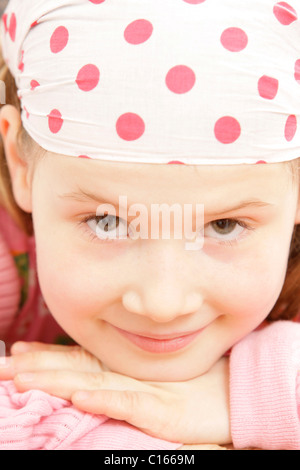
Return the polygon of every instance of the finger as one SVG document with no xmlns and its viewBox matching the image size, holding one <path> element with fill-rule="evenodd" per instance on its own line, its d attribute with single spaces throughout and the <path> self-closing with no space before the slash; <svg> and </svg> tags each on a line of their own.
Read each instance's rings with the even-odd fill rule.
<svg viewBox="0 0 300 470">
<path fill-rule="evenodd" d="M 154 394 L 145 392 L 139 392 L 127 390 L 122 391 L 108 390 L 87 391 L 81 391 L 75 392 L 71 397 L 72 402 L 77 408 L 92 414 L 103 414 L 113 419 L 125 421 L 140 429 L 148 434 L 161 438 L 165 438 L 163 431 L 166 421 L 164 417 L 165 411 L 160 400 Z M 155 408 L 155 414 L 152 412 Z M 160 415 L 160 419 L 156 418 Z M 164 425 L 160 425 L 162 421 Z"/>
<path fill-rule="evenodd" d="M 14 379 L 18 391 L 23 392 L 27 390 L 35 389 L 42 390 L 50 394 L 55 395 L 61 398 L 70 399 L 72 394 L 77 390 L 96 391 L 94 390 L 111 389 L 122 391 L 131 390 L 152 391 L 152 387 L 125 376 L 109 372 L 99 373 L 90 373 L 66 370 L 54 370 L 42 371 L 34 371 L 24 372 L 17 374 Z"/>
<path fill-rule="evenodd" d="M 47 393 L 63 399 L 70 400 L 73 393 L 79 386 L 84 389 L 87 384 L 87 374 L 77 372 L 54 370 L 45 371 L 28 372 L 17 374 L 14 378 L 14 382 L 18 391 L 23 392 L 34 389 L 43 391 Z M 91 382 L 89 380 L 89 387 L 92 387 Z"/>
<path fill-rule="evenodd" d="M 12 358 L 10 357 L 4 357 L 6 358 L 1 358 L 3 359 L 0 364 L 0 380 L 2 381 L 11 380 L 14 378 L 14 374 L 12 366 Z"/>
<path fill-rule="evenodd" d="M 28 372 L 54 370 L 66 370 L 93 373 L 102 372 L 101 363 L 94 357 L 81 348 L 70 348 L 62 351 L 36 351 L 15 355 L 10 358 L 10 373 L 14 375 L 23 372 Z M 0 378 L 3 378 L 0 369 Z"/>
<path fill-rule="evenodd" d="M 52 371 L 46 372 L 20 374 L 16 376 L 14 381 L 18 391 L 23 392 L 32 389 L 41 390 L 60 398 L 71 401 L 78 409 L 90 413 L 104 415 L 116 419 L 125 421 L 139 428 L 148 434 L 163 439 L 170 439 L 170 434 L 164 435 L 165 424 L 167 420 L 164 406 L 158 397 L 151 393 L 147 392 L 140 392 L 128 390 L 99 390 L 99 373 L 93 383 L 89 374 L 80 374 L 68 371 Z M 87 393 L 87 397 L 82 400 L 82 393 Z M 79 393 L 74 390 L 81 390 Z M 92 391 L 91 387 L 96 387 Z M 155 408 L 155 414 L 152 412 Z"/>
<path fill-rule="evenodd" d="M 11 348 L 11 353 L 12 355 L 16 355 L 22 353 L 37 351 L 66 352 L 69 350 L 77 350 L 81 347 L 77 345 L 71 346 L 59 345 L 47 344 L 39 342 L 26 342 L 20 341 L 15 343 L 14 343 Z"/>
<path fill-rule="evenodd" d="M 23 388 L 31 389 L 36 387 L 54 394 L 61 389 L 65 388 L 73 392 L 77 390 L 83 390 L 90 391 L 108 389 L 122 392 L 125 391 L 156 392 L 155 388 L 152 387 L 143 382 L 118 374 L 111 372 L 91 372 L 54 369 L 52 370 L 32 370 L 15 374 L 16 383 L 20 384 L 24 382 Z M 160 392 L 161 397 L 164 393 Z"/>
</svg>

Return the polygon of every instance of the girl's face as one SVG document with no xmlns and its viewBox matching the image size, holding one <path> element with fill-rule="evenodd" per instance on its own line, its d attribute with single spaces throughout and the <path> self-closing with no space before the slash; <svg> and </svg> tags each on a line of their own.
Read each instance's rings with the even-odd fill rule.
<svg viewBox="0 0 300 470">
<path fill-rule="evenodd" d="M 32 190 L 32 208 L 36 241 L 39 280 L 45 301 L 56 319 L 71 337 L 101 360 L 107 369 L 140 379 L 171 381 L 187 380 L 206 372 L 231 346 L 258 326 L 266 317 L 276 302 L 284 283 L 293 228 L 299 217 L 297 210 L 298 190 L 292 184 L 292 178 L 283 164 L 191 167 L 182 165 L 123 164 L 59 156 L 49 153 L 39 163 L 33 177 Z M 186 250 L 186 239 L 175 239 L 172 230 L 169 238 L 163 239 L 159 226 L 159 239 L 151 239 L 151 209 L 153 204 L 166 204 L 170 207 L 177 202 L 183 209 L 185 204 L 204 204 L 204 246 L 197 250 Z M 96 213 L 99 205 L 105 203 L 113 204 L 117 216 L 122 212 L 119 206 L 119 196 L 126 196 L 128 210 L 133 203 L 142 203 L 149 213 L 149 238 L 100 239 L 107 232 L 97 224 Z M 118 220 L 122 235 L 127 234 L 127 225 Z M 117 220 L 111 217 L 107 228 L 113 234 L 113 223 Z M 140 214 L 136 213 L 128 222 Z"/>
</svg>

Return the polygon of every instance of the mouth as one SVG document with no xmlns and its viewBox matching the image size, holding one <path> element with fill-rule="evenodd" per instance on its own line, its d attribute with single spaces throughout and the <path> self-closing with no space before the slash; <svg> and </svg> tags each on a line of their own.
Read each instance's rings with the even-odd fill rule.
<svg viewBox="0 0 300 470">
<path fill-rule="evenodd" d="M 114 326 L 112 327 L 120 333 L 120 334 L 142 350 L 153 353 L 170 353 L 175 352 L 182 349 L 188 345 L 204 330 L 204 328 L 191 332 L 183 333 L 179 333 L 172 335 L 166 335 L 162 336 L 156 335 L 146 336 L 133 333 L 127 331 Z"/>
</svg>

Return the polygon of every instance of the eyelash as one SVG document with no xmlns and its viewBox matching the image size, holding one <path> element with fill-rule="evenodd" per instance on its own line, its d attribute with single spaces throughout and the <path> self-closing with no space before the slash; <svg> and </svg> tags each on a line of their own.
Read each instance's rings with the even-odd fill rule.
<svg viewBox="0 0 300 470">
<path fill-rule="evenodd" d="M 91 229 L 86 224 L 91 220 L 93 220 L 102 216 L 98 216 L 92 215 L 94 216 L 88 216 L 79 221 L 78 225 L 84 227 L 86 233 L 89 237 L 92 242 L 100 242 L 110 243 L 115 241 L 114 239 L 110 239 L 102 240 L 93 233 Z M 223 220 L 234 222 L 241 227 L 249 231 L 255 231 L 255 228 L 251 226 L 245 222 L 239 219 L 233 217 L 233 218 L 218 219 L 211 221 L 208 225 L 212 224 L 213 222 L 217 222 Z M 233 247 L 237 245 L 242 237 L 239 235 L 238 237 L 232 240 L 224 240 L 216 239 L 218 244 L 225 246 Z"/>
<path fill-rule="evenodd" d="M 255 229 L 256 228 L 252 227 L 243 221 L 239 220 L 241 219 L 233 218 L 229 218 L 231 219 L 218 219 L 214 221 L 213 221 L 210 223 L 215 222 L 221 220 L 228 220 L 232 222 L 236 222 L 239 226 L 249 231 L 254 231 Z M 228 246 L 232 247 L 237 245 L 239 243 L 240 239 L 241 238 L 245 238 L 240 235 L 240 236 L 232 240 L 225 240 L 223 241 L 218 239 L 217 243 L 224 246 Z"/>
</svg>

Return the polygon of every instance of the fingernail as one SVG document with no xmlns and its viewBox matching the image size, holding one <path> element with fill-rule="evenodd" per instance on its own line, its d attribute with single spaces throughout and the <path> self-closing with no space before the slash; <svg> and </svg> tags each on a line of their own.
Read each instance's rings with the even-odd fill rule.
<svg viewBox="0 0 300 470">
<path fill-rule="evenodd" d="M 17 379 L 21 382 L 25 383 L 34 381 L 36 376 L 36 374 L 32 373 L 22 373 L 17 375 Z"/>
<path fill-rule="evenodd" d="M 0 360 L 0 369 L 6 369 L 10 367 L 11 367 L 12 362 L 12 358 L 10 357 L 1 357 Z"/>
<path fill-rule="evenodd" d="M 16 342 L 12 347 L 13 354 L 14 353 L 24 353 L 29 351 L 30 350 L 30 346 L 25 342 Z"/>
</svg>

